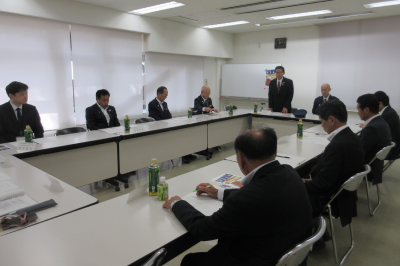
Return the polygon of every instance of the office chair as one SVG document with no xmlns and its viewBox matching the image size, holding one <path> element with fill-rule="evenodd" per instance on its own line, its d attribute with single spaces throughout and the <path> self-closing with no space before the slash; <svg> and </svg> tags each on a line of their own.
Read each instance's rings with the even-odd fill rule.
<svg viewBox="0 0 400 266">
<path fill-rule="evenodd" d="M 70 134 L 84 132 L 88 132 L 82 127 L 72 127 L 70 128 L 60 129 L 56 131 L 55 136 L 65 135 Z"/>
<path fill-rule="evenodd" d="M 201 114 L 201 112 L 197 112 L 199 111 L 194 108 L 191 108 L 192 112 L 192 115 L 196 115 Z"/>
<path fill-rule="evenodd" d="M 344 183 L 336 194 L 332 196 L 328 203 L 326 205 L 324 209 L 327 213 L 327 217 L 329 218 L 331 231 L 333 248 L 334 252 L 335 261 L 336 265 L 343 265 L 345 261 L 354 248 L 354 239 L 352 227 L 352 223 L 349 223 L 350 234 L 351 240 L 351 245 L 339 264 L 337 253 L 336 243 L 334 231 L 333 223 L 332 219 L 331 204 L 342 191 L 342 190 L 353 191 L 357 190 L 362 181 L 371 170 L 370 165 L 365 165 L 365 171 L 358 173 L 350 178 Z"/>
<path fill-rule="evenodd" d="M 161 248 L 152 255 L 149 260 L 142 265 L 143 266 L 160 266 L 162 262 L 162 261 L 166 255 L 167 254 L 167 250 L 165 248 Z"/>
<path fill-rule="evenodd" d="M 147 118 L 141 118 L 135 119 L 134 124 L 138 124 L 150 122 L 156 121 L 154 118 L 150 117 L 145 117 Z"/>
<path fill-rule="evenodd" d="M 313 227 L 313 232 L 311 236 L 302 242 L 298 244 L 284 254 L 275 266 L 297 266 L 301 264 L 307 256 L 310 250 L 312 250 L 313 244 L 317 241 L 323 236 L 326 229 L 326 223 L 324 218 L 321 216 L 316 219 L 317 225 Z"/>
<path fill-rule="evenodd" d="M 225 106 L 224 107 L 225 111 L 229 111 L 229 105 Z M 233 110 L 236 110 L 237 108 L 234 104 L 233 106 Z"/>
<path fill-rule="evenodd" d="M 377 210 L 380 206 L 381 203 L 380 198 L 379 189 L 378 184 L 376 184 L 378 200 L 378 204 L 377 205 L 372 212 L 371 207 L 371 205 L 369 191 L 369 187 L 368 183 L 367 176 L 365 178 L 367 194 L 367 198 L 370 215 L 373 216 Z M 394 141 L 390 143 L 392 144 L 386 147 L 385 147 L 377 153 L 375 157 L 370 161 L 369 165 L 371 166 L 371 165 L 375 160 L 376 159 L 381 160 L 383 161 L 387 156 L 390 151 L 395 145 Z"/>
</svg>

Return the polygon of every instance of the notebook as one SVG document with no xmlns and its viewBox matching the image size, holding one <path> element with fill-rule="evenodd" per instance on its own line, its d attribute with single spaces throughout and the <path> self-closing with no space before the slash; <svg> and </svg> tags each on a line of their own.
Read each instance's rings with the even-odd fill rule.
<svg viewBox="0 0 400 266">
<path fill-rule="evenodd" d="M 25 195 L 25 191 L 14 184 L 8 181 L 0 182 L 0 216 L 2 216 L 16 211 L 23 208 L 36 204 L 37 202 L 26 194 Z"/>
</svg>

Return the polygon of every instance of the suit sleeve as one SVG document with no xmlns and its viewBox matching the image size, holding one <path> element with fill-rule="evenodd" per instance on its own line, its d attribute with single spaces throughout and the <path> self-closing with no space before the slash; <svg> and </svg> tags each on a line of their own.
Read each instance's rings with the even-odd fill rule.
<svg viewBox="0 0 400 266">
<path fill-rule="evenodd" d="M 90 130 L 98 130 L 98 128 L 96 124 L 95 114 L 92 108 L 88 107 L 87 109 L 86 107 L 86 120 L 87 128 Z"/>
<path fill-rule="evenodd" d="M 41 122 L 40 116 L 36 108 L 37 107 L 33 107 L 34 124 L 31 127 L 34 133 L 36 139 L 37 138 L 43 138 L 44 130 L 42 125 Z"/>
<path fill-rule="evenodd" d="M 268 96 L 268 108 L 272 108 L 274 107 L 273 96 L 271 90 L 272 92 L 271 88 L 272 90 L 271 86 L 272 88 L 271 84 L 272 86 L 272 80 L 269 87 Z"/>
<path fill-rule="evenodd" d="M 325 148 L 323 161 L 321 161 L 321 165 L 319 167 L 318 175 L 311 181 L 305 183 L 305 186 L 309 194 L 324 195 L 332 189 L 337 181 L 340 174 L 340 167 L 337 166 L 342 165 L 342 157 L 337 151 L 335 147 L 331 146 L 327 146 L 327 150 Z"/>
<path fill-rule="evenodd" d="M 182 199 L 174 204 L 172 211 L 176 217 L 188 231 L 198 239 L 202 241 L 205 241 L 222 238 L 236 238 L 245 234 L 246 227 L 243 226 L 243 222 L 246 218 L 242 211 L 232 202 L 224 202 L 224 205 L 216 212 L 210 216 L 206 216 L 197 210 L 187 202 Z"/>
<path fill-rule="evenodd" d="M 211 97 L 210 99 L 209 97 L 210 105 L 209 107 L 213 109 L 214 108 L 215 108 L 213 105 Z"/>
<path fill-rule="evenodd" d="M 157 111 L 154 106 L 155 105 L 151 104 L 151 101 L 148 105 L 149 117 L 150 117 L 154 118 L 157 122 L 158 121 L 163 119 L 157 115 Z"/>
<path fill-rule="evenodd" d="M 285 108 L 290 109 L 292 100 L 293 98 L 294 90 L 293 81 L 291 80 L 289 85 L 288 88 L 288 95 L 284 105 Z"/>
<path fill-rule="evenodd" d="M 116 127 L 120 126 L 120 124 L 117 114 L 116 110 L 114 107 L 115 117 L 115 121 L 114 126 Z"/>
<path fill-rule="evenodd" d="M 201 102 L 202 101 L 198 98 L 197 97 L 194 101 L 194 109 L 197 110 L 198 113 L 202 113 L 202 107 L 203 109 Z"/>
<path fill-rule="evenodd" d="M 0 144 L 2 143 L 6 143 L 6 140 L 4 136 L 5 123 L 3 117 L 2 113 L 1 115 L 0 113 Z"/>
<path fill-rule="evenodd" d="M 312 109 L 312 113 L 315 114 L 316 114 L 317 104 L 317 97 L 314 101 L 313 108 Z"/>
<path fill-rule="evenodd" d="M 169 110 L 168 106 L 167 105 L 168 110 L 167 108 L 168 115 L 168 119 L 171 119 L 172 117 L 172 115 Z"/>
<path fill-rule="evenodd" d="M 365 156 L 367 158 L 371 152 L 372 149 L 375 145 L 377 140 L 376 135 L 378 134 L 374 134 L 374 130 L 376 130 L 372 127 L 368 127 L 368 126 L 361 130 L 360 138 L 363 145 Z M 366 162 L 364 163 L 368 163 L 370 162 Z"/>
</svg>

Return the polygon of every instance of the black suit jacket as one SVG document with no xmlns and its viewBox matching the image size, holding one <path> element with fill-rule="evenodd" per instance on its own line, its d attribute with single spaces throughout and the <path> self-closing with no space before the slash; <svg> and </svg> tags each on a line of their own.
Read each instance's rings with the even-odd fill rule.
<svg viewBox="0 0 400 266">
<path fill-rule="evenodd" d="M 22 124 L 17 120 L 14 109 L 12 107 L 10 101 L 0 106 L 0 143 L 12 142 L 16 141 L 16 137 L 24 136 L 23 132 L 28 124 L 31 128 L 35 138 L 43 138 L 44 131 L 41 122 L 39 114 L 35 106 L 27 104 L 22 104 Z"/>
<path fill-rule="evenodd" d="M 151 117 L 155 119 L 156 121 L 161 120 L 169 119 L 173 117 L 172 116 L 169 110 L 166 102 L 164 101 L 162 105 L 163 105 L 164 110 L 163 111 L 159 104 L 159 103 L 156 98 L 155 99 L 150 102 L 149 101 L 148 107 L 149 117 Z"/>
<path fill-rule="evenodd" d="M 96 130 L 105 128 L 114 127 L 120 126 L 116 111 L 114 107 L 110 105 L 108 106 L 107 111 L 110 117 L 110 121 L 109 124 L 108 124 L 105 116 L 97 104 L 95 104 L 85 109 L 87 110 L 86 111 L 86 119 L 87 129 L 92 130 Z"/>
<path fill-rule="evenodd" d="M 205 265 L 231 266 L 240 265 L 246 266 L 275 265 L 279 258 L 289 249 L 310 235 L 312 225 L 311 208 L 306 191 L 298 174 L 291 166 L 281 165 L 277 160 L 264 166 L 257 171 L 250 183 L 239 189 L 225 190 L 223 206 L 211 216 L 205 216 L 184 200 L 176 202 L 172 210 L 177 218 L 190 233 L 202 241 L 218 239 L 218 244 L 208 252 L 210 260 L 205 261 Z"/>
<path fill-rule="evenodd" d="M 323 96 L 318 96 L 320 97 L 315 98 L 312 110 L 313 115 L 314 114 L 318 114 L 319 108 L 319 107 L 323 102 L 323 98 L 324 100 Z M 339 100 L 338 98 L 332 95 L 330 95 L 328 99 L 328 101 L 335 100 Z"/>
<path fill-rule="evenodd" d="M 383 112 L 381 115 L 382 117 L 387 123 L 390 129 L 392 140 L 396 145 L 390 152 L 386 158 L 388 160 L 394 160 L 399 158 L 400 149 L 400 122 L 399 117 L 397 113 L 392 107 L 388 106 Z"/>
<path fill-rule="evenodd" d="M 203 99 L 201 95 L 195 99 L 194 102 L 194 109 L 197 110 L 198 114 L 204 113 L 205 114 L 209 113 L 205 111 L 203 113 L 203 107 L 209 107 L 213 109 L 214 107 L 212 103 L 212 99 L 209 97 L 205 102 Z"/>
<path fill-rule="evenodd" d="M 323 208 L 334 194 L 336 194 L 345 181 L 346 181 L 352 176 L 364 170 L 364 150 L 360 139 L 353 133 L 351 129 L 347 127 L 338 133 L 326 147 L 324 151 L 320 156 L 311 181 L 304 184 L 310 196 L 310 200 L 314 212 L 322 212 Z M 332 204 L 333 213 L 336 217 L 341 216 L 342 227 L 351 222 L 352 217 L 356 216 L 356 193 L 343 190 Z"/>
<path fill-rule="evenodd" d="M 385 147 L 391 145 L 391 136 L 390 129 L 388 125 L 381 115 L 379 115 L 370 121 L 365 128 L 361 130 L 360 134 L 360 138 L 364 147 L 365 157 L 364 163 L 369 164 L 371 160 L 375 157 L 376 153 Z M 376 159 L 371 166 L 371 172 L 368 176 L 369 181 L 373 180 L 373 184 L 382 183 L 382 176 L 383 166 L 384 162 Z"/>
<path fill-rule="evenodd" d="M 281 86 L 279 93 L 278 94 L 277 83 L 277 79 L 275 79 L 270 82 L 269 89 L 268 98 L 269 104 L 269 108 L 273 108 L 273 112 L 282 112 L 283 108 L 287 108 L 289 113 L 291 113 L 291 103 L 293 98 L 294 90 L 293 81 L 284 77 L 283 78 Z"/>
</svg>

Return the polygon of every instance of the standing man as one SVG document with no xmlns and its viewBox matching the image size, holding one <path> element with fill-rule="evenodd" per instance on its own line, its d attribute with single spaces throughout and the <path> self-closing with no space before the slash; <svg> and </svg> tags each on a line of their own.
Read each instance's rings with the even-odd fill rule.
<svg viewBox="0 0 400 266">
<path fill-rule="evenodd" d="M 168 108 L 168 106 L 165 100 L 168 96 L 168 91 L 166 87 L 162 86 L 157 89 L 157 97 L 148 104 L 148 109 L 149 115 L 147 116 L 154 118 L 156 121 L 161 120 L 170 119 L 173 117 L 172 116 Z"/>
<path fill-rule="evenodd" d="M 317 97 L 314 102 L 312 110 L 312 113 L 318 115 L 318 113 L 320 105 L 328 101 L 335 100 L 339 100 L 338 98 L 332 95 L 330 95 L 331 88 L 329 84 L 326 83 L 321 86 L 321 90 L 322 96 Z"/>
<path fill-rule="evenodd" d="M 389 101 L 389 97 L 384 91 L 379 91 L 374 94 L 378 99 L 379 103 L 379 110 L 382 117 L 387 123 L 390 129 L 392 140 L 397 146 L 393 147 L 386 158 L 386 160 L 395 160 L 399 158 L 400 136 L 400 122 L 399 117 L 396 111 L 390 106 Z"/>
<path fill-rule="evenodd" d="M 199 114 L 201 113 L 206 114 L 212 111 L 216 112 L 217 113 L 219 112 L 218 109 L 215 109 L 212 103 L 212 99 L 208 96 L 210 96 L 211 89 L 207 86 L 203 86 L 201 90 L 201 95 L 194 100 L 194 108 Z"/>
<path fill-rule="evenodd" d="M 389 126 L 379 113 L 379 102 L 376 96 L 372 94 L 364 94 L 357 99 L 357 108 L 359 117 L 366 122 L 362 125 L 359 126 L 363 128 L 360 134 L 360 138 L 364 147 L 365 157 L 364 163 L 369 164 L 370 162 L 381 149 L 387 146 L 391 145 L 391 135 Z M 383 166 L 384 162 L 380 160 L 375 160 L 371 167 L 371 172 L 368 176 L 369 181 L 373 180 L 373 184 L 382 183 L 382 178 Z"/>
<path fill-rule="evenodd" d="M 87 129 L 92 130 L 96 130 L 105 128 L 116 127 L 120 126 L 120 125 L 115 108 L 109 104 L 110 93 L 106 89 L 101 89 L 96 92 L 96 99 L 97 103 L 87 108 L 86 109 L 86 119 Z"/>
<path fill-rule="evenodd" d="M 268 97 L 269 105 L 269 111 L 287 113 L 291 113 L 291 102 L 293 98 L 294 90 L 293 81 L 284 77 L 285 72 L 284 67 L 278 65 L 275 69 L 276 78 L 270 82 L 269 89 Z"/>
<path fill-rule="evenodd" d="M 244 187 L 237 189 L 219 190 L 207 183 L 202 183 L 196 187 L 198 196 L 204 193 L 215 199 L 224 200 L 221 208 L 210 216 L 206 216 L 197 210 L 186 201 L 177 196 L 172 197 L 164 203 L 163 207 L 172 211 L 176 217 L 188 231 L 200 241 L 218 239 L 218 244 L 207 252 L 187 254 L 182 261 L 181 266 L 195 266 L 199 265 L 222 266 L 275 265 L 282 255 L 296 244 L 310 236 L 312 224 L 311 209 L 307 193 L 298 173 L 290 166 L 281 164 L 276 160 L 277 148 L 277 138 L 274 129 L 264 129 L 260 130 L 249 130 L 236 138 L 235 143 L 235 148 L 239 167 L 245 176 L 243 181 Z"/>
<path fill-rule="evenodd" d="M 15 142 L 17 137 L 24 137 L 24 131 L 27 125 L 31 127 L 35 138 L 43 138 L 44 131 L 41 122 L 39 114 L 35 106 L 27 104 L 28 100 L 28 86 L 22 82 L 12 81 L 6 88 L 6 92 L 11 101 L 7 102 L 0 106 L 0 143 Z"/>
</svg>

